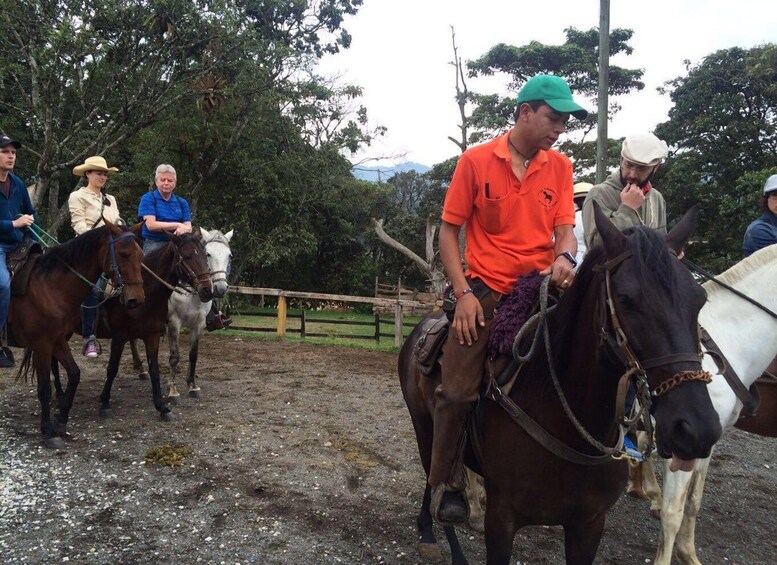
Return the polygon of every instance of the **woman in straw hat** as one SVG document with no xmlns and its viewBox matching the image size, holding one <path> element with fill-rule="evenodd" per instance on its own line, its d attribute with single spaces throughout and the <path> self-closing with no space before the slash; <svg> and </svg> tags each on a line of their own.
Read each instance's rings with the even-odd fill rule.
<svg viewBox="0 0 777 565">
<path fill-rule="evenodd" d="M 73 168 L 73 175 L 85 177 L 87 184 L 70 194 L 68 202 L 72 226 L 78 236 L 90 230 L 104 225 L 104 219 L 112 223 L 122 223 L 115 197 L 105 193 L 105 186 L 107 182 L 109 173 L 119 172 L 117 168 L 108 166 L 106 160 L 100 156 L 93 156 L 86 159 L 84 163 Z M 98 356 L 100 350 L 94 334 L 94 327 L 97 317 L 98 289 L 93 287 L 82 305 L 82 335 L 84 339 L 83 355 L 90 358 Z"/>
</svg>

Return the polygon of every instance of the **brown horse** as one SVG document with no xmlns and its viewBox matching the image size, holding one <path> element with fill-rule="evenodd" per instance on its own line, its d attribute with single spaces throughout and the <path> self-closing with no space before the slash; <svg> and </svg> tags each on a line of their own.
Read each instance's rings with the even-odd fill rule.
<svg viewBox="0 0 777 565">
<path fill-rule="evenodd" d="M 117 303 L 109 302 L 101 309 L 97 336 L 112 338 L 106 381 L 101 396 L 101 415 L 109 418 L 112 414 L 110 405 L 111 387 L 118 373 L 120 359 L 127 340 L 142 339 L 145 346 L 152 388 L 153 402 L 163 420 L 170 420 L 173 416 L 168 403 L 161 393 L 158 359 L 160 338 L 167 320 L 168 302 L 174 287 L 183 282 L 194 289 L 202 303 L 212 300 L 213 287 L 202 237 L 198 230 L 195 235 L 171 236 L 171 242 L 146 256 L 143 262 L 149 270 L 143 269 L 143 284 L 146 300 L 142 306 L 132 311 L 122 308 Z"/>
<path fill-rule="evenodd" d="M 646 377 L 653 397 L 652 407 L 657 427 L 658 449 L 661 456 L 676 458 L 677 465 L 688 466 L 695 458 L 708 456 L 722 429 L 706 389 L 698 351 L 696 326 L 698 313 L 705 301 L 705 292 L 676 258 L 695 226 L 695 208 L 665 237 L 642 226 L 621 232 L 596 208 L 596 224 L 604 244 L 591 250 L 561 302 L 547 317 L 547 346 L 541 339 L 536 353 L 522 368 L 508 397 L 563 446 L 554 454 L 532 436 L 497 403 L 485 399 L 481 431 L 481 459 L 487 497 L 485 535 L 488 564 L 509 564 L 515 532 L 524 525 L 560 525 L 564 528 L 566 563 L 591 564 L 595 559 L 607 512 L 622 494 L 627 479 L 627 464 L 608 455 L 618 442 L 619 430 L 614 417 L 618 384 L 626 369 L 623 359 L 627 350 Z M 434 392 L 440 376 L 424 377 L 416 368 L 415 345 L 421 336 L 418 326 L 406 340 L 398 358 L 401 387 L 414 425 L 422 463 L 428 475 L 431 458 Z M 429 509 L 430 488 L 427 483 L 418 524 L 421 535 L 419 549 L 428 550 L 435 542 Z M 445 527 L 455 563 L 466 563 L 453 528 Z M 578 425 L 562 405 L 567 404 Z"/>
<path fill-rule="evenodd" d="M 20 365 L 19 376 L 26 374 L 32 361 L 36 375 L 38 395 L 41 406 L 41 431 L 46 447 L 61 448 L 65 445 L 62 439 L 80 379 L 80 371 L 72 356 L 67 339 L 72 334 L 73 322 L 80 319 L 81 304 L 89 292 L 91 281 L 96 281 L 101 272 L 110 277 L 115 288 L 121 290 L 119 309 L 134 308 L 143 303 L 144 295 L 140 272 L 143 253 L 137 242 L 141 224 L 130 228 L 116 226 L 107 222 L 105 226 L 87 232 L 61 245 L 51 247 L 46 253 L 36 259 L 24 294 L 12 297 L 8 321 L 9 335 L 16 344 L 26 348 L 24 360 Z M 68 383 L 65 392 L 58 383 L 57 409 L 53 419 L 50 414 L 52 357 L 64 365 L 68 375 Z"/>
</svg>

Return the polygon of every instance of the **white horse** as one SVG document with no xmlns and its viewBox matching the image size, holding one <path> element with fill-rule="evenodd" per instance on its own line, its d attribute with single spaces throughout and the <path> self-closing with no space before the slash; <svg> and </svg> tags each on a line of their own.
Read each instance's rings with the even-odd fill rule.
<svg viewBox="0 0 777 565">
<path fill-rule="evenodd" d="M 708 294 L 708 302 L 700 312 L 699 321 L 717 344 L 726 360 L 748 389 L 777 355 L 777 319 L 713 281 L 709 281 L 703 284 Z M 629 493 L 651 498 L 651 512 L 657 516 L 660 509 L 661 529 L 655 565 L 670 565 L 674 545 L 676 544 L 678 561 L 687 565 L 700 565 L 695 548 L 695 525 L 701 502 L 704 484 L 710 461 L 710 457 L 697 460 L 693 472 L 671 471 L 665 464 L 663 503 L 652 463 L 648 460 L 644 465 L 645 490 L 642 491 L 641 478 L 629 486 Z M 777 245 L 771 245 L 753 254 L 722 274 L 718 278 L 772 311 L 777 311 L 777 296 L 773 286 L 777 278 Z M 733 427 L 743 406 L 709 356 L 705 355 L 702 367 L 714 375 L 707 388 L 714 407 L 718 413 L 724 431 Z"/>
<path fill-rule="evenodd" d="M 195 373 L 200 338 L 206 326 L 206 317 L 212 306 L 212 301 L 203 302 L 189 289 L 183 288 L 184 293 L 172 292 L 168 303 L 167 333 L 170 352 L 169 360 L 170 372 L 168 378 L 168 391 L 167 395 L 171 402 L 175 402 L 180 396 L 175 383 L 178 374 L 179 354 L 179 337 L 182 326 L 188 328 L 190 336 L 189 363 L 186 379 L 189 396 L 195 398 L 201 398 L 200 387 L 196 384 Z M 212 281 L 214 298 L 222 298 L 228 292 L 227 272 L 232 255 L 229 243 L 233 235 L 233 229 L 225 234 L 215 229 L 210 231 L 200 228 L 205 248 Z M 137 352 L 134 339 L 131 344 L 134 367 L 142 380 L 146 375 L 141 359 Z"/>
</svg>

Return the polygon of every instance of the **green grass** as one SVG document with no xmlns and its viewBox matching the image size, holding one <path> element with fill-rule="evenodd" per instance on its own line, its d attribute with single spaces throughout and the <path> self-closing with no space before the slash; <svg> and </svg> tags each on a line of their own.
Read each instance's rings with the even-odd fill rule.
<svg viewBox="0 0 777 565">
<path fill-rule="evenodd" d="M 372 338 L 375 334 L 374 315 L 353 312 L 315 311 L 306 311 L 306 333 L 316 333 L 327 334 L 327 337 L 308 337 L 302 339 L 298 331 L 301 326 L 301 318 L 287 317 L 287 333 L 285 339 L 326 345 L 343 346 L 382 351 L 394 351 L 398 349 L 394 344 L 394 315 L 381 316 L 380 332 L 384 334 L 391 334 L 391 337 L 382 336 L 379 344 Z M 277 327 L 277 311 L 272 308 L 241 308 L 232 311 L 233 326 L 269 329 L 273 332 L 255 332 L 244 330 L 227 330 L 228 334 L 261 339 L 277 339 L 278 335 L 274 331 Z M 354 325 L 317 323 L 317 320 L 332 320 L 370 323 L 370 325 Z M 405 315 L 404 323 L 414 325 L 423 317 Z M 274 317 L 251 316 L 250 313 L 271 313 Z M 302 311 L 298 309 L 288 309 L 288 315 L 299 315 Z M 407 337 L 413 328 L 405 326 L 403 330 L 403 337 Z M 351 339 L 347 336 L 364 336 L 364 338 Z"/>
</svg>

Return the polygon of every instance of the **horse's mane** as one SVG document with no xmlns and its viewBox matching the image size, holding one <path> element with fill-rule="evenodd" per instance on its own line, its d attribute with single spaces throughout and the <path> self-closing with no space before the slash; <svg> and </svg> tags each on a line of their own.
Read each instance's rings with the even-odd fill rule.
<svg viewBox="0 0 777 565">
<path fill-rule="evenodd" d="M 777 262 L 777 243 L 761 249 L 736 264 L 716 277 L 716 278 L 729 285 L 734 286 L 743 279 L 757 270 L 771 263 Z M 724 291 L 724 287 L 717 284 L 713 281 L 707 281 L 702 285 L 709 295 L 715 292 Z"/>
<path fill-rule="evenodd" d="M 107 230 L 107 225 L 90 230 L 64 243 L 49 248 L 37 261 L 35 268 L 41 275 L 46 276 L 64 268 L 64 264 L 72 266 L 80 263 L 86 259 L 93 259 L 96 255 Z M 129 227 L 121 226 L 122 231 L 129 231 Z"/>
<path fill-rule="evenodd" d="M 215 229 L 213 230 L 209 230 L 209 234 L 211 234 L 210 238 L 203 241 L 203 243 L 212 242 L 218 242 L 223 243 L 229 247 L 229 243 L 224 234 L 219 230 Z"/>
<path fill-rule="evenodd" d="M 584 339 L 598 339 L 597 319 L 592 315 L 587 335 L 578 335 L 579 317 L 583 312 L 593 313 L 597 311 L 600 293 L 590 293 L 590 286 L 603 284 L 603 273 L 595 269 L 609 260 L 602 244 L 590 249 L 579 269 L 572 284 L 554 311 L 548 315 L 551 332 L 551 344 L 557 372 L 561 373 L 570 357 L 570 349 Z M 664 234 L 643 226 L 624 229 L 632 255 L 632 266 L 639 281 L 643 295 L 642 300 L 655 302 L 660 296 L 664 301 L 668 295 L 675 301 L 673 307 L 679 308 L 677 275 L 670 262 L 678 260 L 668 253 Z M 519 387 L 528 386 L 539 392 L 550 391 L 550 379 L 545 371 L 534 370 L 522 373 L 518 380 Z M 537 349 L 534 362 L 546 363 L 546 353 L 544 347 Z M 598 302 L 585 307 L 585 300 L 594 300 Z"/>
</svg>

